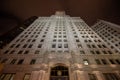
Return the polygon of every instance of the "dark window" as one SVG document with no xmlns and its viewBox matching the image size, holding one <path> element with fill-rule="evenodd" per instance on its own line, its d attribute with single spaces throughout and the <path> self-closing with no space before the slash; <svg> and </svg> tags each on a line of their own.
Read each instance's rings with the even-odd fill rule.
<svg viewBox="0 0 120 80">
<path fill-rule="evenodd" d="M 68 48 L 68 44 L 64 44 L 64 48 Z"/>
<path fill-rule="evenodd" d="M 89 80 L 98 80 L 96 76 L 93 74 L 89 73 L 88 76 L 89 76 Z"/>
<path fill-rule="evenodd" d="M 28 47 L 28 48 L 32 48 L 33 44 L 30 44 Z"/>
<path fill-rule="evenodd" d="M 22 59 L 20 59 L 17 64 L 22 64 L 24 60 Z"/>
<path fill-rule="evenodd" d="M 84 54 L 86 53 L 82 50 L 80 50 L 80 54 Z"/>
<path fill-rule="evenodd" d="M 22 50 L 18 52 L 18 54 L 22 54 L 23 51 Z"/>
<path fill-rule="evenodd" d="M 24 54 L 28 54 L 29 52 L 27 49 L 24 53 Z"/>
<path fill-rule="evenodd" d="M 52 48 L 56 48 L 56 44 L 52 44 Z"/>
<path fill-rule="evenodd" d="M 62 48 L 62 44 L 58 44 L 58 48 Z"/>
<path fill-rule="evenodd" d="M 42 38 L 40 42 L 44 42 L 44 38 L 43 40 Z"/>
<path fill-rule="evenodd" d="M 107 64 L 108 64 L 106 60 L 105 59 L 101 59 L 102 63 L 106 65 Z"/>
<path fill-rule="evenodd" d="M 111 64 L 115 64 L 114 60 L 113 59 L 109 59 L 109 60 Z"/>
<path fill-rule="evenodd" d="M 15 63 L 17 60 L 18 59 L 14 59 L 9 63 L 11 64 L 15 64 Z"/>
<path fill-rule="evenodd" d="M 41 51 L 37 50 L 36 49 L 35 54 L 39 54 L 39 52 Z"/>
<path fill-rule="evenodd" d="M 100 60 L 99 59 L 95 59 L 95 60 L 98 65 L 101 64 Z"/>
<path fill-rule="evenodd" d="M 32 59 L 30 63 L 31 64 L 35 64 L 36 60 L 34 59 Z"/>
<path fill-rule="evenodd" d="M 117 74 L 113 73 L 103 73 L 103 74 L 105 78 L 105 80 L 120 80 L 120 79 Z"/>
<path fill-rule="evenodd" d="M 39 43 L 38 48 L 41 48 L 42 46 L 42 44 L 40 44 Z"/>
<path fill-rule="evenodd" d="M 5 63 L 8 59 L 3 59 L 1 63 Z"/>
</svg>

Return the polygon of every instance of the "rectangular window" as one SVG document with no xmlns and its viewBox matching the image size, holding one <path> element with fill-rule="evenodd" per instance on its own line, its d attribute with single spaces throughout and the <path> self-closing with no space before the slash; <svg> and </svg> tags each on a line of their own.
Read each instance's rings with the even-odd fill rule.
<svg viewBox="0 0 120 80">
<path fill-rule="evenodd" d="M 105 59 L 101 59 L 102 63 L 106 65 L 107 64 L 108 64 L 106 60 Z"/>
<path fill-rule="evenodd" d="M 52 48 L 56 48 L 56 44 L 52 44 Z"/>
<path fill-rule="evenodd" d="M 41 51 L 37 50 L 36 49 L 35 54 L 39 54 L 40 52 Z"/>
<path fill-rule="evenodd" d="M 39 43 L 38 48 L 41 48 L 42 46 L 42 44 L 40 44 Z"/>
<path fill-rule="evenodd" d="M 68 48 L 68 44 L 64 44 L 64 48 Z"/>
<path fill-rule="evenodd" d="M 62 48 L 62 44 L 58 44 L 58 48 Z"/>
<path fill-rule="evenodd" d="M 34 64 L 35 64 L 36 60 L 34 59 L 32 59 L 30 63 L 31 65 Z"/>
<path fill-rule="evenodd" d="M 15 64 L 15 63 L 17 60 L 18 59 L 14 59 L 9 63 L 11 64 Z"/>
<path fill-rule="evenodd" d="M 24 54 L 28 54 L 29 52 L 27 49 L 24 53 Z"/>
<path fill-rule="evenodd" d="M 120 80 L 120 79 L 117 74 L 113 73 L 103 73 L 103 74 L 105 78 L 105 80 Z"/>
<path fill-rule="evenodd" d="M 99 59 L 95 59 L 96 62 L 99 66 L 101 63 Z"/>
<path fill-rule="evenodd" d="M 44 42 L 44 38 L 43 40 L 42 38 L 40 42 Z"/>
<path fill-rule="evenodd" d="M 27 47 L 27 44 L 26 44 L 22 47 L 25 48 Z"/>
<path fill-rule="evenodd" d="M 21 45 L 19 44 L 15 47 L 17 48 Z"/>
<path fill-rule="evenodd" d="M 1 73 L 0 80 L 13 80 L 13 79 L 15 75 L 14 73 L 3 73 L 2 75 Z"/>
<path fill-rule="evenodd" d="M 14 54 L 15 50 L 12 50 L 10 53 L 10 54 Z"/>
<path fill-rule="evenodd" d="M 89 73 L 88 76 L 89 76 L 89 80 L 98 80 L 96 76 L 93 74 Z"/>
<path fill-rule="evenodd" d="M 113 59 L 109 59 L 109 60 L 111 64 L 115 64 L 114 60 Z"/>
<path fill-rule="evenodd" d="M 89 65 L 89 61 L 87 59 L 83 59 L 84 66 L 85 65 Z"/>
<path fill-rule="evenodd" d="M 120 64 L 120 60 L 116 59 L 114 60 L 119 64 Z"/>
<path fill-rule="evenodd" d="M 28 72 L 26 75 L 25 73 L 24 80 L 29 80 L 30 78 L 30 74 Z"/>
<path fill-rule="evenodd" d="M 18 54 L 22 54 L 23 51 L 21 49 L 18 53 Z"/>
<path fill-rule="evenodd" d="M 30 44 L 28 47 L 28 48 L 32 48 L 33 44 Z"/>
<path fill-rule="evenodd" d="M 18 62 L 18 64 L 22 64 L 24 60 L 25 59 L 20 59 Z"/>
<path fill-rule="evenodd" d="M 78 44 L 78 48 L 82 48 L 82 45 L 80 44 Z"/>
<path fill-rule="evenodd" d="M 82 50 L 81 49 L 80 54 L 84 54 L 86 53 Z"/>
</svg>

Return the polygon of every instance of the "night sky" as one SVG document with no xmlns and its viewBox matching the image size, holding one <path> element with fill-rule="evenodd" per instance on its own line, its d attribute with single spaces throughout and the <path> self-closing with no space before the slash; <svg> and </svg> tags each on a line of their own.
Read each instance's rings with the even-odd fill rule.
<svg viewBox="0 0 120 80">
<path fill-rule="evenodd" d="M 11 18 L 6 19 L 8 16 L 5 15 L 5 16 L 6 22 L 4 19 L 4 23 L 6 23 L 9 21 L 11 22 L 8 23 L 14 24 L 14 25 L 18 23 L 16 22 L 19 21 L 21 22 L 28 18 L 32 16 L 49 16 L 55 13 L 55 11 L 62 10 L 64 10 L 66 13 L 67 14 L 71 16 L 78 16 L 82 18 L 87 24 L 91 26 L 92 25 L 98 20 L 96 19 L 101 19 L 105 20 L 118 24 L 120 24 L 120 0 L 0 0 L 0 12 L 3 12 L 9 16 Z M 4 29 L 5 27 L 10 28 L 14 26 L 4 26 Z M 2 30 L 3 22 L 1 22 L 2 26 L 0 26 L 2 32 Z M 14 16 L 13 17 L 12 19 L 10 16 Z M 2 21 L 3 17 L 0 21 Z"/>
</svg>

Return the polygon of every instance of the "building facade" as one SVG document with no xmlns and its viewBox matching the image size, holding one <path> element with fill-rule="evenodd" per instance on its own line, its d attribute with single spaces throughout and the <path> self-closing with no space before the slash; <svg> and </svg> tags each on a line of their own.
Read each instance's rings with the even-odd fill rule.
<svg viewBox="0 0 120 80">
<path fill-rule="evenodd" d="M 103 20 L 99 20 L 97 23 L 92 26 L 92 29 L 106 42 L 112 50 L 114 50 L 116 54 L 120 54 L 120 26 L 109 22 Z"/>
<path fill-rule="evenodd" d="M 1 71 L 0 80 L 120 80 L 120 55 L 115 53 L 115 51 L 109 48 L 109 45 L 101 38 L 79 17 L 71 17 L 65 14 L 65 12 L 56 12 L 56 14 L 51 16 L 52 17 L 40 17 L 37 19 L 26 29 L 17 37 L 9 44 L 3 49 L 1 51 L 0 56 L 0 60 L 2 67 Z"/>
</svg>

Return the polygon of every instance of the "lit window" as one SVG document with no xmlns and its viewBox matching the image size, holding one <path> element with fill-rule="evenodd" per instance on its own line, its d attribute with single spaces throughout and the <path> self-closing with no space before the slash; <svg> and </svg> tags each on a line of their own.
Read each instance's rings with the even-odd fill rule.
<svg viewBox="0 0 120 80">
<path fill-rule="evenodd" d="M 89 63 L 87 59 L 85 59 L 83 60 L 84 64 L 85 65 L 89 65 Z"/>
</svg>

